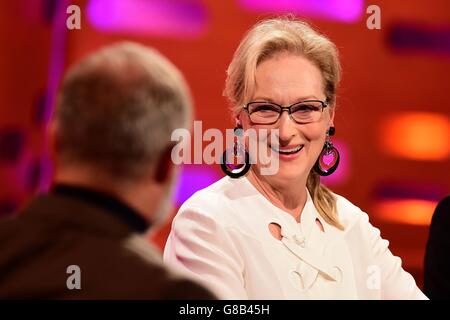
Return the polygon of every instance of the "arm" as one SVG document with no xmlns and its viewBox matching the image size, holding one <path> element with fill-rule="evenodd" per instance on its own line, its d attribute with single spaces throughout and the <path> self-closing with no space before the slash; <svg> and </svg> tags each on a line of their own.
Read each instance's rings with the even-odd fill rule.
<svg viewBox="0 0 450 320">
<path fill-rule="evenodd" d="M 173 222 L 172 229 L 166 244 L 164 252 L 164 261 L 180 271 L 196 279 L 210 289 L 221 299 L 247 299 L 247 295 L 244 287 L 243 268 L 243 263 L 233 241 L 230 231 L 221 226 L 220 224 L 197 208 L 194 209 L 190 208 L 180 210 Z"/>
<path fill-rule="evenodd" d="M 381 299 L 428 299 L 417 286 L 413 277 L 402 268 L 402 262 L 400 258 L 392 254 L 388 247 L 389 242 L 380 236 L 380 230 L 376 228 L 369 223 L 368 217 L 365 213 L 361 223 L 363 233 L 367 236 L 374 260 L 376 265 L 380 267 L 381 277 Z"/>
</svg>

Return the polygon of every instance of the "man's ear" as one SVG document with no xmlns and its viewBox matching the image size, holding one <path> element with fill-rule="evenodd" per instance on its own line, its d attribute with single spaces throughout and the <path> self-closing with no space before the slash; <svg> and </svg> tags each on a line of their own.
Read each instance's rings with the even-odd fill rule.
<svg viewBox="0 0 450 320">
<path fill-rule="evenodd" d="M 170 178 L 174 169 L 174 164 L 171 158 L 171 156 L 172 150 L 175 145 L 176 144 L 170 144 L 161 154 L 155 165 L 154 170 L 154 178 L 157 183 L 163 183 L 167 182 Z"/>
</svg>

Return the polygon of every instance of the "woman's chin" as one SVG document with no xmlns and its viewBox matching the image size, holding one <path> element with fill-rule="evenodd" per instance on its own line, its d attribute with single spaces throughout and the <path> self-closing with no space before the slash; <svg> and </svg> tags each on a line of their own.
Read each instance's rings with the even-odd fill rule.
<svg viewBox="0 0 450 320">
<path fill-rule="evenodd" d="M 306 175 L 302 172 L 287 170 L 280 170 L 280 172 L 279 173 L 275 175 L 277 179 L 285 181 L 297 181 L 301 179 L 301 178 Z"/>
</svg>

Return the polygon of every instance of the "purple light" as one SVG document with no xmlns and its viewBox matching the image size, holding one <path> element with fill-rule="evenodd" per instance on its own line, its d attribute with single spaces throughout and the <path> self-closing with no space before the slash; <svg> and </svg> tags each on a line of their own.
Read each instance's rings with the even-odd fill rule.
<svg viewBox="0 0 450 320">
<path fill-rule="evenodd" d="M 184 165 L 181 170 L 180 177 L 178 184 L 175 198 L 175 202 L 176 206 L 180 206 L 182 204 L 197 191 L 202 189 L 210 185 L 220 179 L 221 177 L 213 167 L 206 165 Z"/>
<path fill-rule="evenodd" d="M 423 26 L 408 24 L 396 24 L 389 29 L 388 42 L 393 49 L 404 50 L 408 52 L 415 51 L 431 52 L 448 55 L 450 54 L 450 26 L 428 25 Z"/>
<path fill-rule="evenodd" d="M 363 13 L 363 0 L 282 0 L 275 1 L 273 0 L 240 0 L 241 5 L 249 10 L 270 13 L 295 13 L 302 16 L 323 18 L 345 22 L 357 22 Z"/>
<path fill-rule="evenodd" d="M 421 182 L 405 181 L 381 181 L 374 189 L 373 195 L 380 200 L 412 199 L 423 200 L 434 202 L 438 202 L 447 195 L 444 185 Z"/>
<path fill-rule="evenodd" d="M 52 32 L 50 57 L 45 104 L 41 120 L 47 125 L 52 113 L 55 103 L 55 99 L 59 83 L 62 77 L 64 68 L 66 51 L 67 37 L 66 19 L 67 19 L 66 9 L 71 1 L 68 0 L 54 1 L 53 3 L 56 7 L 52 9 L 54 13 L 52 24 Z M 44 192 L 48 190 L 51 182 L 51 171 L 47 171 L 42 175 L 40 177 L 40 181 L 38 181 L 38 192 Z M 44 146 L 44 154 L 48 150 L 47 146 Z M 45 143 L 47 143 L 49 139 L 45 139 Z"/>
<path fill-rule="evenodd" d="M 88 19 L 94 27 L 101 31 L 112 32 L 120 32 L 137 34 L 170 35 L 195 36 L 200 34 L 205 30 L 206 24 L 206 12 L 204 6 L 197 0 L 154 0 L 150 1 L 146 0 L 90 0 L 87 7 Z"/>
<path fill-rule="evenodd" d="M 321 177 L 321 181 L 328 186 L 336 185 L 341 184 L 348 178 L 349 172 L 349 166 L 350 158 L 349 160 L 350 153 L 349 153 L 347 145 L 343 142 L 333 138 L 333 143 L 338 150 L 340 155 L 340 162 L 336 171 L 332 174 L 326 177 Z"/>
</svg>

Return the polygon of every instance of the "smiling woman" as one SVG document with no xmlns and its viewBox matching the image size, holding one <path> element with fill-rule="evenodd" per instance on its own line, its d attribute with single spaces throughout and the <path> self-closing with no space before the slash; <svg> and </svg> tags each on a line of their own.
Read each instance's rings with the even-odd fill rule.
<svg viewBox="0 0 450 320">
<path fill-rule="evenodd" d="M 369 223 L 367 214 L 341 196 L 336 194 L 320 183 L 320 176 L 332 173 L 339 163 L 339 155 L 330 138 L 335 134 L 334 121 L 337 89 L 340 77 L 340 66 L 336 47 L 330 40 L 312 29 L 306 22 L 285 18 L 261 21 L 253 27 L 241 42 L 228 69 L 225 94 L 230 100 L 236 128 L 245 131 L 267 132 L 263 146 L 266 151 L 279 159 L 279 169 L 271 175 L 262 174 L 263 165 L 258 161 L 239 177 L 233 174 L 196 193 L 182 205 L 173 222 L 164 255 L 166 262 L 197 278 L 223 299 L 426 299 L 410 274 L 401 269 L 401 260 L 390 252 L 387 241 L 382 239 L 379 231 Z M 245 143 L 246 152 L 252 152 Z"/>
</svg>

